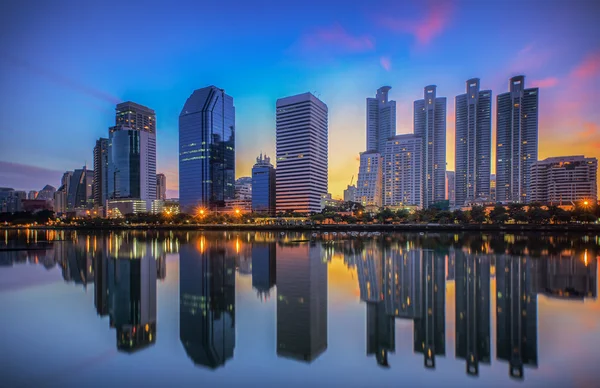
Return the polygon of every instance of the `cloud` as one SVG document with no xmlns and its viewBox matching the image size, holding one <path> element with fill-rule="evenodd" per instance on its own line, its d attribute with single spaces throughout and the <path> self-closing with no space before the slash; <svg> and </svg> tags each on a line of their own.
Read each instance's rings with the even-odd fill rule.
<svg viewBox="0 0 600 388">
<path fill-rule="evenodd" d="M 64 171 L 55 170 L 31 165 L 0 161 L 0 186 L 13 188 L 17 190 L 41 190 L 47 183 L 58 188 L 62 175 Z"/>
<path fill-rule="evenodd" d="M 531 87 L 546 88 L 550 88 L 556 86 L 559 82 L 558 78 L 554 77 L 549 77 L 544 79 L 536 80 L 532 80 L 531 83 Z"/>
<path fill-rule="evenodd" d="M 571 76 L 578 78 L 592 78 L 600 75 L 600 52 L 597 52 L 588 56 L 572 71 Z"/>
<path fill-rule="evenodd" d="M 452 16 L 453 6 L 451 1 L 430 0 L 425 3 L 425 14 L 420 18 L 414 18 L 402 17 L 398 18 L 386 16 L 380 18 L 379 23 L 392 31 L 400 33 L 407 33 L 413 35 L 420 46 L 427 46 L 435 37 L 440 35 L 448 26 Z"/>
<path fill-rule="evenodd" d="M 382 56 L 380 59 L 380 63 L 383 68 L 387 71 L 390 71 L 392 66 L 391 60 L 390 58 L 386 56 Z"/>
<path fill-rule="evenodd" d="M 120 99 L 106 92 L 84 84 L 60 74 L 50 70 L 4 53 L 0 53 L 0 59 L 6 62 L 14 67 L 19 68 L 40 77 L 78 93 L 83 94 L 96 99 L 113 104 L 121 103 Z"/>
<path fill-rule="evenodd" d="M 578 133 L 579 137 L 583 138 L 587 138 L 591 137 L 600 132 L 600 125 L 596 123 L 588 122 L 587 122 L 583 124 L 584 130 Z"/>
<path fill-rule="evenodd" d="M 315 29 L 309 33 L 301 37 L 298 48 L 303 52 L 311 52 L 324 50 L 342 53 L 360 53 L 374 50 L 375 46 L 374 39 L 368 36 L 355 36 L 350 34 L 340 25 L 337 23 L 329 27 Z"/>
</svg>

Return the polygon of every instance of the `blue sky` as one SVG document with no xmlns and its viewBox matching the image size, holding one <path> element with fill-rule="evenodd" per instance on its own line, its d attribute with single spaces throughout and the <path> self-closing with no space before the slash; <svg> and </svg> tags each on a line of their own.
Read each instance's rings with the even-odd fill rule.
<svg viewBox="0 0 600 388">
<path fill-rule="evenodd" d="M 412 102 L 422 96 L 424 85 L 438 84 L 438 95 L 448 97 L 447 168 L 454 167 L 454 96 L 463 93 L 466 79 L 479 76 L 483 88 L 492 89 L 494 96 L 507 90 L 509 77 L 524 73 L 527 86 L 540 86 L 540 158 L 571 154 L 600 157 L 600 112 L 597 108 L 600 95 L 600 3 L 591 0 L 469 1 L 232 1 L 207 2 L 187 1 L 56 1 L 27 0 L 0 4 L 0 186 L 39 190 L 46 184 L 58 185 L 61 173 L 91 163 L 95 138 L 107 136 L 117 102 L 131 100 L 152 108 L 157 112 L 158 170 L 167 174 L 169 195 L 177 197 L 177 131 L 179 111 L 192 90 L 213 84 L 225 89 L 234 99 L 236 110 L 236 176 L 249 175 L 255 157 L 262 151 L 272 155 L 275 147 L 275 99 L 311 90 L 329 106 L 329 188 L 338 197 L 358 168 L 357 155 L 365 148 L 365 100 L 384 84 L 392 86 L 390 97 L 398 102 L 398 133 L 412 132 Z"/>
</svg>

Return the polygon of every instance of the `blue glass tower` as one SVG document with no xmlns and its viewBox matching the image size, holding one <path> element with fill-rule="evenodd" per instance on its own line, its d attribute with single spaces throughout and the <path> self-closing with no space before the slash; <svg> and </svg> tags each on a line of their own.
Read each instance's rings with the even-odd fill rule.
<svg viewBox="0 0 600 388">
<path fill-rule="evenodd" d="M 275 169 L 270 162 L 270 158 L 261 154 L 256 160 L 256 164 L 253 166 L 252 173 L 252 212 L 267 213 L 273 215 L 276 209 L 276 199 L 275 184 L 276 174 Z"/>
<path fill-rule="evenodd" d="M 191 212 L 196 207 L 216 208 L 224 206 L 225 200 L 234 198 L 235 163 L 235 110 L 232 97 L 225 94 L 225 91 L 214 86 L 209 86 L 201 89 L 195 90 L 187 100 L 180 114 L 179 121 L 179 181 L 180 203 L 182 211 Z"/>
</svg>

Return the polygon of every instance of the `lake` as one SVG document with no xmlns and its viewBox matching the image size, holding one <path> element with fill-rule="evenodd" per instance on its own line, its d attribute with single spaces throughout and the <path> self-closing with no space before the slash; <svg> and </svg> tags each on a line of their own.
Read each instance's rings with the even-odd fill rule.
<svg viewBox="0 0 600 388">
<path fill-rule="evenodd" d="M 192 386 L 215 387 L 397 387 L 402 386 L 593 387 L 600 376 L 600 304 L 597 299 L 600 238 L 595 235 L 562 234 L 454 233 L 385 233 L 360 236 L 270 232 L 132 231 L 98 232 L 64 230 L 1 230 L 0 235 L 0 345 L 0 387 Z"/>
</svg>

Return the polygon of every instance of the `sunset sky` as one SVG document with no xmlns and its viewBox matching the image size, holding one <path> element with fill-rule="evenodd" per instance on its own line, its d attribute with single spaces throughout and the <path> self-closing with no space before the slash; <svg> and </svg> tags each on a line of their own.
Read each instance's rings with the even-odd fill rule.
<svg viewBox="0 0 600 388">
<path fill-rule="evenodd" d="M 178 197 L 178 114 L 192 90 L 214 84 L 233 96 L 236 109 L 236 177 L 249 175 L 256 156 L 262 151 L 275 156 L 275 102 L 280 97 L 311 91 L 329 106 L 329 191 L 337 198 L 358 170 L 358 153 L 365 150 L 365 101 L 382 85 L 391 85 L 390 98 L 397 101 L 397 133 L 412 133 L 412 103 L 423 96 L 423 86 L 437 84 L 439 96 L 448 97 L 447 168 L 454 170 L 454 97 L 464 92 L 466 79 L 480 77 L 482 89 L 492 89 L 495 131 L 495 96 L 508 90 L 508 78 L 520 74 L 526 75 L 526 86 L 540 86 L 539 157 L 581 154 L 600 158 L 600 2 L 592 0 L 468 1 L 253 1 L 249 0 L 195 1 L 59 1 L 25 0 L 17 2 L 2 1 L 0 8 L 0 185 L 26 190 L 40 190 L 46 183 L 58 187 L 62 172 L 86 165 L 92 168 L 92 150 L 97 137 L 108 137 L 108 127 L 114 123 L 114 109 L 117 102 L 131 100 L 156 110 L 158 171 L 167 174 L 168 197 Z"/>
</svg>

